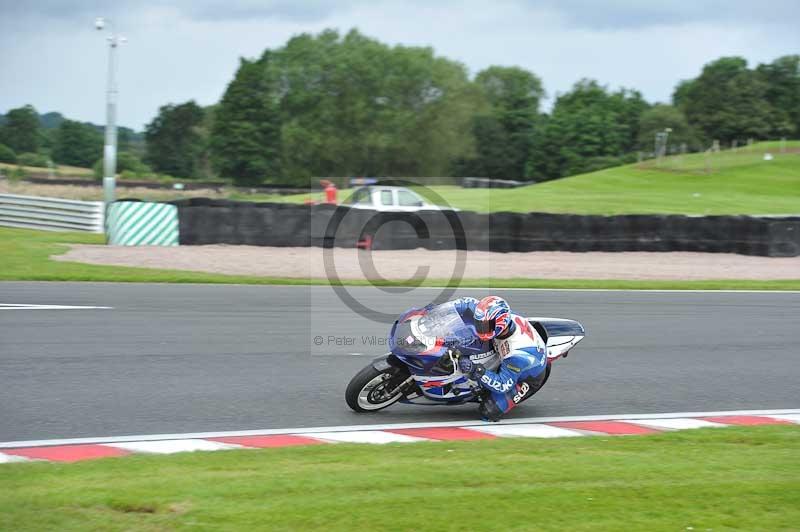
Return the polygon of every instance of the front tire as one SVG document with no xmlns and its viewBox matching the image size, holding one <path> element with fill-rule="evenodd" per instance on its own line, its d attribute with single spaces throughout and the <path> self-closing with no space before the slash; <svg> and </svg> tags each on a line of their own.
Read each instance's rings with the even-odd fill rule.
<svg viewBox="0 0 800 532">
<path fill-rule="evenodd" d="M 376 412 L 394 404 L 403 397 L 402 390 L 397 387 L 408 377 L 404 372 L 394 369 L 381 371 L 370 365 L 363 369 L 352 378 L 347 388 L 345 395 L 346 402 L 351 409 L 360 413 Z M 388 392 L 392 392 L 389 396 Z"/>
</svg>

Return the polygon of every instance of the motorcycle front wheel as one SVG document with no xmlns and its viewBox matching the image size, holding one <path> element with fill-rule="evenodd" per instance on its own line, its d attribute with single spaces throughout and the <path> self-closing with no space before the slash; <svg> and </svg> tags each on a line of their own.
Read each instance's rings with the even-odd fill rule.
<svg viewBox="0 0 800 532">
<path fill-rule="evenodd" d="M 355 411 L 360 413 L 375 412 L 392 405 L 402 398 L 403 394 L 400 384 L 409 376 L 405 373 L 393 368 L 389 371 L 381 371 L 371 365 L 364 368 L 352 378 L 346 390 L 345 396 L 348 406 Z"/>
</svg>

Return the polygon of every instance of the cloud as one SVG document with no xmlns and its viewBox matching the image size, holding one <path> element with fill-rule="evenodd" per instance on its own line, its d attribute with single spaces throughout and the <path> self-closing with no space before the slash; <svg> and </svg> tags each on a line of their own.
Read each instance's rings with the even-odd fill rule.
<svg viewBox="0 0 800 532">
<path fill-rule="evenodd" d="M 797 27 L 800 22 L 800 4 L 795 0 L 772 0 L 768 3 L 753 2 L 752 0 L 710 0 L 680 1 L 606 0 L 601 2 L 585 0 L 515 0 L 522 6 L 533 9 L 546 8 L 558 13 L 569 26 L 596 30 L 643 29 L 658 26 L 667 26 L 704 23 L 741 23 L 750 24 L 759 23 L 791 25 Z"/>
<path fill-rule="evenodd" d="M 612 30 L 715 21 L 753 23 L 800 24 L 800 4 L 795 0 L 772 0 L 768 3 L 745 0 L 646 1 L 640 0 L 485 0 L 476 7 L 484 14 L 506 10 L 513 3 L 528 11 L 547 10 L 557 14 L 570 26 L 592 29 Z M 313 22 L 332 16 L 345 14 L 364 6 L 382 6 L 393 3 L 385 0 L 152 0 L 145 2 L 134 0 L 120 0 L 110 3 L 105 0 L 38 0 L 34 1 L 0 0 L 0 10 L 7 18 L 32 16 L 59 19 L 74 19 L 106 13 L 127 14 L 144 9 L 172 9 L 188 19 L 221 21 L 238 20 L 263 20 L 272 19 Z M 455 0 L 439 0 L 435 2 L 412 0 L 402 3 L 414 10 L 424 10 L 425 6 L 444 6 L 453 12 L 466 3 Z"/>
<path fill-rule="evenodd" d="M 755 3 L 751 0 L 658 2 L 626 0 L 585 1 L 571 0 L 294 0 L 202 0 L 106 1 L 0 0 L 0 112 L 29 102 L 42 111 L 57 110 L 72 118 L 103 122 L 106 57 L 103 35 L 93 29 L 94 16 L 107 16 L 130 41 L 119 50 L 120 123 L 139 129 L 154 117 L 159 106 L 193 99 L 202 105 L 216 104 L 233 76 L 240 57 L 257 57 L 267 48 L 281 47 L 292 35 L 335 27 L 343 33 L 354 27 L 383 43 L 433 47 L 438 55 L 465 63 L 472 74 L 491 65 L 518 65 L 539 75 L 550 96 L 567 91 L 578 78 L 591 77 L 614 88 L 621 86 L 639 89 L 649 101 L 668 101 L 677 81 L 698 75 L 704 64 L 723 55 L 741 55 L 753 64 L 800 51 L 798 0 Z"/>
<path fill-rule="evenodd" d="M 0 11 L 7 21 L 22 18 L 41 18 L 67 20 L 85 19 L 106 14 L 113 14 L 117 16 L 127 16 L 146 9 L 158 9 L 173 10 L 183 17 L 203 21 L 260 20 L 272 19 L 311 22 L 321 20 L 335 12 L 347 11 L 368 0 L 306 0 L 302 1 L 284 0 L 152 0 L 145 3 L 135 0 L 117 0 L 112 3 L 102 0 L 38 0 L 30 2 L 15 0 L 0 0 Z"/>
<path fill-rule="evenodd" d="M 212 20 L 259 19 L 277 18 L 286 20 L 310 22 L 321 20 L 329 16 L 334 12 L 340 10 L 348 10 L 359 2 L 335 2 L 331 0 L 313 0 L 302 2 L 291 0 L 264 1 L 256 0 L 238 0 L 231 3 L 225 3 L 209 1 L 189 2 L 185 10 L 186 14 L 192 18 L 200 20 Z"/>
</svg>

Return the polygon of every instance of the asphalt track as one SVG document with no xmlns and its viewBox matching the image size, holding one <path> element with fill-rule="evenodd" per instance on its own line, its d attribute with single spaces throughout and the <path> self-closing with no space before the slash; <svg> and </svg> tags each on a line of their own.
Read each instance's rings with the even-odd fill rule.
<svg viewBox="0 0 800 532">
<path fill-rule="evenodd" d="M 112 309 L 72 309 L 0 310 L 0 441 L 60 438 L 431 421 L 462 421 L 474 419 L 474 407 L 428 407 L 397 405 L 381 413 L 363 416 L 350 412 L 342 397 L 350 377 L 374 356 L 386 351 L 379 345 L 389 326 L 355 314 L 327 287 L 306 287 L 79 283 L 0 283 L 0 304 L 21 304 L 106 306 Z M 512 417 L 559 416 L 785 408 L 800 408 L 800 351 L 797 341 L 800 293 L 756 293 L 497 290 L 522 314 L 574 318 L 586 325 L 587 337 L 566 360 L 558 361 L 547 387 L 512 413 Z M 386 292 L 371 288 L 349 288 L 356 300 L 389 313 L 425 303 L 439 293 L 432 290 Z M 487 290 L 459 290 L 456 295 L 483 295 Z"/>
</svg>

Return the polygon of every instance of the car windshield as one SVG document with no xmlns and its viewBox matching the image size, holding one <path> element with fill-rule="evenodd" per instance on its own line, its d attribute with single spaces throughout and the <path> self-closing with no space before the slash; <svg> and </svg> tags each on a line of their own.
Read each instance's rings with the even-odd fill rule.
<svg viewBox="0 0 800 532">
<path fill-rule="evenodd" d="M 407 353 L 419 353 L 435 348 L 438 341 L 440 346 L 447 346 L 455 348 L 469 344 L 474 340 L 475 336 L 471 328 L 465 324 L 452 301 L 431 308 L 424 312 L 412 310 L 406 313 L 393 329 L 392 342 L 393 347 Z"/>
<path fill-rule="evenodd" d="M 343 202 L 349 205 L 362 204 L 366 204 L 371 203 L 369 188 L 361 188 L 357 189 Z"/>
<path fill-rule="evenodd" d="M 400 206 L 424 206 L 422 199 L 414 193 L 408 190 L 404 190 L 400 189 L 402 190 L 398 190 L 398 202 Z"/>
</svg>

